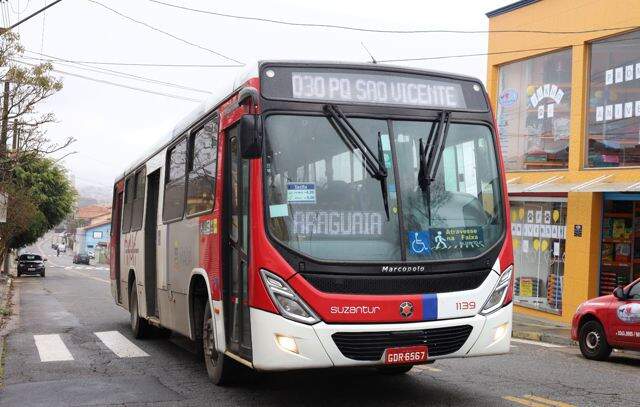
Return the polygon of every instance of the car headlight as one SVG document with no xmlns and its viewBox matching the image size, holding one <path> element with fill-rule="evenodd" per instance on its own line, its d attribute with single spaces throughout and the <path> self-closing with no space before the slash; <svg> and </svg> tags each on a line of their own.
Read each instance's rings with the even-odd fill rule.
<svg viewBox="0 0 640 407">
<path fill-rule="evenodd" d="M 482 309 L 481 314 L 488 314 L 497 310 L 503 305 L 505 297 L 510 287 L 513 270 L 513 266 L 509 266 L 501 275 L 497 283 L 488 299 L 484 305 Z"/>
<path fill-rule="evenodd" d="M 283 279 L 272 273 L 266 270 L 262 269 L 261 274 L 264 283 L 271 298 L 282 316 L 289 319 L 307 324 L 314 324 L 321 320 L 312 310 L 293 290 Z"/>
</svg>

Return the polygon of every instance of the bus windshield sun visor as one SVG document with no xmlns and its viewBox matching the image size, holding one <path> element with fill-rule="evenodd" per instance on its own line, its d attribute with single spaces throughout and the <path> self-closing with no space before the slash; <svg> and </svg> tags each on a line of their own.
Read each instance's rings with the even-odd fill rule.
<svg viewBox="0 0 640 407">
<path fill-rule="evenodd" d="M 437 122 L 433 122 L 425 146 L 421 137 L 419 140 L 419 162 L 418 183 L 422 192 L 423 201 L 428 214 L 429 223 L 431 223 L 431 198 L 430 187 L 436 176 L 439 164 L 446 142 L 446 138 L 449 127 L 451 112 L 446 111 L 442 111 Z"/>
<path fill-rule="evenodd" d="M 332 124 L 350 150 L 359 149 L 365 162 L 366 169 L 370 176 L 380 181 L 381 187 L 381 191 L 387 220 L 389 220 L 389 212 L 387 182 L 388 173 L 384 163 L 384 157 L 380 132 L 378 132 L 378 153 L 376 157 L 373 152 L 356 129 L 338 106 L 331 104 L 326 104 L 324 110 L 331 120 L 333 120 Z"/>
</svg>

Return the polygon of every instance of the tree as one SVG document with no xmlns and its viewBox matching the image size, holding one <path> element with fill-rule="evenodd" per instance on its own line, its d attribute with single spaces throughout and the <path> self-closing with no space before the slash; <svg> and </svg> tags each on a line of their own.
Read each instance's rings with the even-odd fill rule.
<svg viewBox="0 0 640 407">
<path fill-rule="evenodd" d="M 1 252 L 14 248 L 19 248 L 33 243 L 49 230 L 62 221 L 73 211 L 76 193 L 66 176 L 65 171 L 50 159 L 32 153 L 28 155 L 23 155 L 13 169 L 11 179 L 4 184 L 9 194 L 9 212 L 6 224 L 0 224 L 0 247 Z"/>
<path fill-rule="evenodd" d="M 51 75 L 54 66 L 49 62 L 34 64 L 24 61 L 23 48 L 20 44 L 18 35 L 8 31 L 0 39 L 0 64 L 1 70 L 0 79 L 4 84 L 4 90 L 2 100 L 2 109 L 0 133 L 0 174 L 8 175 L 19 158 L 19 155 L 30 152 L 39 155 L 48 155 L 66 148 L 75 141 L 72 137 L 68 137 L 61 143 L 54 143 L 46 137 L 45 125 L 55 122 L 55 115 L 51 113 L 40 113 L 37 109 L 39 104 L 61 90 L 63 85 L 61 80 Z M 7 154 L 7 141 L 17 137 L 18 141 L 17 145 L 19 153 Z"/>
</svg>

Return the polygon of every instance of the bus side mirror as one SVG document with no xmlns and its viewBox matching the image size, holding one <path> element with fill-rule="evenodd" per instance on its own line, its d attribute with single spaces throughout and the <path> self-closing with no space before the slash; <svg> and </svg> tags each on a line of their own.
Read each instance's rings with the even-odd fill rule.
<svg viewBox="0 0 640 407">
<path fill-rule="evenodd" d="M 261 158 L 262 148 L 262 126 L 261 117 L 258 115 L 243 115 L 239 122 L 239 137 L 241 156 L 245 159 Z"/>
<path fill-rule="evenodd" d="M 624 292 L 623 287 L 619 286 L 620 287 L 615 288 L 613 292 L 614 297 L 620 300 L 625 300 L 626 298 L 626 296 Z"/>
</svg>

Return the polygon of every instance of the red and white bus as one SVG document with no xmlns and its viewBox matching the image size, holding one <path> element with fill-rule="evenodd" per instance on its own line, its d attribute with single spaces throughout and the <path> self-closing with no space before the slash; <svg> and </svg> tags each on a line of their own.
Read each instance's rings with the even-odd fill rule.
<svg viewBox="0 0 640 407">
<path fill-rule="evenodd" d="M 111 246 L 111 288 L 117 304 L 130 311 L 134 335 L 141 338 L 151 323 L 191 338 L 200 345 L 210 377 L 219 384 L 231 378 L 239 363 L 257 370 L 280 370 L 372 365 L 386 373 L 403 373 L 415 365 L 442 358 L 500 354 L 509 351 L 512 315 L 513 264 L 508 204 L 497 130 L 482 82 L 469 77 L 382 65 L 270 61 L 259 63 L 232 93 L 203 104 L 169 132 L 161 142 L 131 166 L 115 181 Z"/>
</svg>

